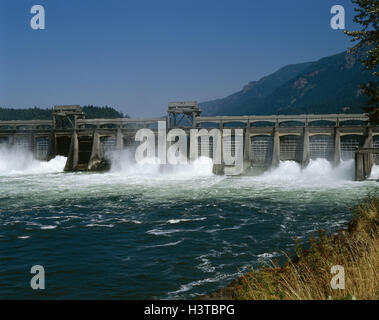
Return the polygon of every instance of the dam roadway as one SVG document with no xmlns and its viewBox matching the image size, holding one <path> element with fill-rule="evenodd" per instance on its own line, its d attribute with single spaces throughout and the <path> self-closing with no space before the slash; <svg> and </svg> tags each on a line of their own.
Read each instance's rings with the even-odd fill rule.
<svg viewBox="0 0 379 320">
<path fill-rule="evenodd" d="M 47 161 L 58 155 L 67 156 L 66 171 L 89 170 L 101 170 L 107 167 L 107 156 L 112 151 L 136 147 L 135 134 L 140 128 L 147 128 L 156 133 L 158 129 L 158 121 L 164 121 L 167 131 L 176 128 L 182 128 L 189 138 L 191 129 L 230 129 L 232 137 L 230 143 L 231 153 L 235 152 L 237 141 L 243 141 L 243 150 L 244 170 L 262 170 L 278 165 L 279 161 L 290 160 L 296 161 L 306 166 L 311 159 L 324 158 L 337 165 L 341 160 L 356 159 L 356 180 L 368 179 L 372 165 L 379 162 L 379 158 L 376 154 L 379 143 L 379 127 L 370 124 L 365 114 L 331 114 L 248 116 L 225 116 L 203 117 L 196 102 L 169 102 L 167 117 L 151 118 L 86 119 L 79 106 L 55 106 L 52 120 L 8 121 L 0 121 L 0 144 L 21 148 L 31 151 L 36 159 Z M 207 155 L 213 158 L 213 135 L 202 130 L 202 135 L 209 136 L 209 139 L 197 139 L 191 142 L 199 151 L 199 155 Z M 232 173 L 222 162 L 216 173 Z M 242 140 L 233 139 L 237 128 L 243 135 Z"/>
</svg>

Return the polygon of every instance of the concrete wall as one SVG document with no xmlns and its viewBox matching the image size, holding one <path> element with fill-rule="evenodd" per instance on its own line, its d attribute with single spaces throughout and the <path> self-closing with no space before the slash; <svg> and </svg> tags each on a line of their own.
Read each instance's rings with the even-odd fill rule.
<svg viewBox="0 0 379 320">
<path fill-rule="evenodd" d="M 233 133 L 235 129 L 243 129 L 243 143 L 238 147 L 243 148 L 243 162 L 245 171 L 251 168 L 265 168 L 278 165 L 280 161 L 287 160 L 297 161 L 305 167 L 311 159 L 324 158 L 336 164 L 343 160 L 354 158 L 356 147 L 379 147 L 379 127 L 372 127 L 365 123 L 358 125 L 349 124 L 349 121 L 367 121 L 367 117 L 363 115 L 306 115 L 292 116 L 253 116 L 231 117 L 196 117 L 195 122 L 196 128 L 202 128 L 202 125 L 213 123 L 215 127 L 222 130 L 229 126 Z M 156 128 L 157 121 L 165 121 L 164 118 L 140 119 L 79 119 L 76 124 L 76 128 L 65 130 L 52 129 L 52 121 L 14 121 L 0 122 L 0 143 L 6 141 L 10 145 L 21 145 L 32 151 L 38 159 L 48 160 L 54 157 L 59 149 L 59 137 L 66 136 L 70 144 L 67 153 L 67 162 L 65 170 L 97 170 L 103 166 L 110 150 L 121 150 L 133 141 L 136 131 L 140 128 Z M 86 136 L 92 138 L 92 143 L 88 163 L 79 165 L 80 140 Z M 212 143 L 195 141 L 191 140 L 189 144 L 203 151 L 208 150 L 211 156 L 214 152 Z M 379 156 L 374 153 L 368 156 L 362 155 L 366 168 L 379 160 Z M 232 171 L 226 166 L 222 158 L 222 164 L 215 166 L 214 173 L 221 174 Z M 232 150 L 236 148 L 233 138 L 230 142 L 225 142 L 223 137 L 218 147 L 226 147 Z M 184 128 L 189 137 L 190 128 Z M 325 125 L 327 121 L 332 125 Z"/>
</svg>

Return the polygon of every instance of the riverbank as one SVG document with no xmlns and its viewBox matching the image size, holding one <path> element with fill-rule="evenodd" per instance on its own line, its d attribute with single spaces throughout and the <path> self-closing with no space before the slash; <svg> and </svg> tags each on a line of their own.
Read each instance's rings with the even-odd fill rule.
<svg viewBox="0 0 379 320">
<path fill-rule="evenodd" d="M 379 194 L 370 194 L 367 198 L 352 209 L 354 216 L 346 228 L 333 235 L 328 235 L 321 230 L 317 238 L 311 236 L 308 246 L 295 239 L 295 254 L 291 259 L 287 254 L 287 261 L 281 266 L 275 261 L 256 270 L 252 270 L 237 280 L 209 295 L 200 298 L 205 299 L 274 300 L 278 299 L 293 300 L 357 299 L 379 299 L 379 285 L 377 271 L 379 267 L 379 232 L 378 228 L 379 218 Z M 345 289 L 332 289 L 331 284 L 332 279 L 331 268 L 336 265 L 343 266 L 345 275 Z"/>
</svg>

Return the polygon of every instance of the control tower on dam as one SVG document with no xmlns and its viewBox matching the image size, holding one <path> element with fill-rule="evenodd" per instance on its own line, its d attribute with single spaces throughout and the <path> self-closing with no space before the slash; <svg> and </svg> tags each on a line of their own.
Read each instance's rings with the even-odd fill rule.
<svg viewBox="0 0 379 320">
<path fill-rule="evenodd" d="M 185 135 L 189 146 L 187 157 L 192 160 L 199 156 L 207 156 L 213 159 L 221 148 L 221 162 L 214 165 L 214 172 L 218 174 L 235 174 L 233 167 L 224 160 L 225 149 L 233 156 L 237 151 L 243 153 L 243 171 L 262 171 L 272 166 L 277 166 L 282 160 L 293 160 L 305 167 L 311 159 L 324 158 L 337 165 L 341 160 L 356 159 L 356 180 L 368 179 L 373 164 L 379 164 L 378 150 L 379 146 L 379 128 L 371 124 L 366 114 L 327 114 L 248 116 L 223 116 L 203 117 L 196 101 L 169 103 L 166 117 L 152 118 L 86 119 L 79 105 L 61 106 L 54 106 L 52 120 L 10 121 L 0 121 L 0 144 L 21 148 L 32 152 L 36 159 L 47 161 L 58 155 L 67 157 L 65 171 L 89 171 L 104 170 L 109 167 L 109 154 L 128 148 L 134 150 L 140 143 L 134 139 L 138 129 L 149 129 L 158 137 L 158 131 L 164 129 L 167 134 L 175 128 L 177 135 Z M 167 141 L 167 147 L 176 140 Z M 195 155 L 190 149 L 198 151 Z"/>
</svg>

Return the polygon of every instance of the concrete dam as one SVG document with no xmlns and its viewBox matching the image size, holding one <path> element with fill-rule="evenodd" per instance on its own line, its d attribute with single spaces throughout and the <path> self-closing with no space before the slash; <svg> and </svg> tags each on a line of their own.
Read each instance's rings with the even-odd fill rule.
<svg viewBox="0 0 379 320">
<path fill-rule="evenodd" d="M 369 177 L 373 164 L 379 164 L 379 128 L 371 124 L 366 114 L 329 114 L 246 116 L 224 116 L 202 117 L 197 102 L 173 102 L 168 104 L 167 117 L 156 118 L 87 119 L 79 106 L 55 106 L 52 120 L 11 121 L 0 121 L 0 144 L 29 150 L 37 160 L 47 161 L 59 155 L 67 157 L 65 171 L 87 171 L 104 170 L 109 167 L 108 155 L 112 152 L 136 147 L 140 144 L 134 140 L 138 130 L 144 128 L 158 132 L 158 122 L 164 122 L 166 130 L 181 129 L 186 133 L 190 145 L 198 150 L 198 154 L 214 158 L 215 154 L 212 129 L 230 129 L 231 137 L 227 141 L 221 134 L 221 145 L 234 154 L 239 147 L 243 153 L 243 171 L 262 171 L 272 166 L 277 166 L 280 161 L 291 160 L 306 166 L 311 159 L 324 158 L 336 165 L 342 160 L 355 159 L 356 180 L 363 180 Z M 219 174 L 233 174 L 221 156 L 221 164 L 214 165 L 214 173 Z M 191 129 L 198 129 L 201 135 L 191 136 Z M 235 139 L 237 134 L 242 139 Z M 207 140 L 200 137 L 207 136 Z M 193 159 L 189 153 L 187 157 Z"/>
</svg>

